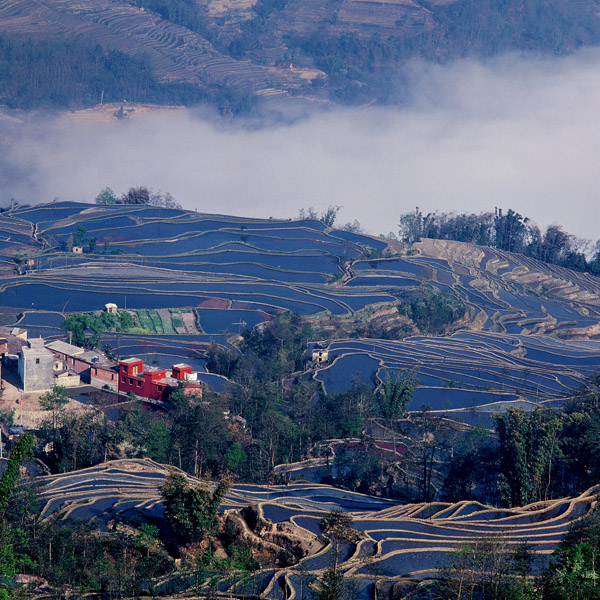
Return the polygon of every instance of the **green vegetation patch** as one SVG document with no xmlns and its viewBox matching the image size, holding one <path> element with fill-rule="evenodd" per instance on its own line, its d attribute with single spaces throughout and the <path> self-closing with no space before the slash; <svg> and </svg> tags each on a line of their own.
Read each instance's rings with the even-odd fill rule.
<svg viewBox="0 0 600 600">
<path fill-rule="evenodd" d="M 399 306 L 399 312 L 409 317 L 423 334 L 440 335 L 448 332 L 452 325 L 464 317 L 466 313 L 466 307 L 464 303 L 444 293 L 430 293 L 425 296 Z"/>
<path fill-rule="evenodd" d="M 167 309 L 159 309 L 156 311 L 161 321 L 161 325 L 162 329 L 165 334 L 175 334 L 178 332 L 174 328 L 170 311 Z"/>
<path fill-rule="evenodd" d="M 176 309 L 171 309 L 170 311 L 171 315 L 172 327 L 176 329 L 184 327 L 184 323 L 182 319 L 181 312 L 180 310 Z"/>
<path fill-rule="evenodd" d="M 162 319 L 156 310 L 148 310 L 147 313 L 152 323 L 153 328 L 156 333 L 162 333 L 164 332 L 162 323 Z"/>
<path fill-rule="evenodd" d="M 147 310 L 137 310 L 136 312 L 141 324 L 141 326 L 149 332 L 153 333 L 156 332 L 153 321 Z"/>
<path fill-rule="evenodd" d="M 164 334 L 169 335 L 198 333 L 194 330 L 190 331 L 185 325 L 182 313 L 191 313 L 191 311 L 182 311 L 178 309 L 139 309 L 135 310 L 119 310 L 116 315 L 103 312 L 78 313 L 70 315 L 64 320 L 61 326 L 65 331 L 72 334 L 72 343 L 79 346 L 98 348 L 103 334 L 107 332 L 119 332 L 139 334 Z"/>
</svg>

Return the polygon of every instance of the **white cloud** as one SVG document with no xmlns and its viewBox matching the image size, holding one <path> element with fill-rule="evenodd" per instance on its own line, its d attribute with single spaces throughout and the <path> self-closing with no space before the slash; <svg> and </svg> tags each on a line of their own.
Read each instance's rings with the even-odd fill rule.
<svg viewBox="0 0 600 600">
<path fill-rule="evenodd" d="M 248 128 L 239 123 L 224 124 L 209 116 L 186 111 L 151 114 L 128 122 L 88 123 L 62 119 L 42 121 L 38 118 L 18 127 L 7 125 L 0 132 L 0 142 L 6 151 L 0 162 L 0 200 L 6 202 L 12 195 L 22 202 L 43 202 L 57 196 L 64 200 L 91 200 L 106 185 L 120 193 L 136 184 L 171 192 L 184 207 L 209 212 L 266 217 L 294 217 L 301 207 L 313 206 L 322 211 L 330 204 L 343 206 L 341 221 L 359 220 L 374 235 L 396 229 L 399 214 L 419 207 L 424 211 L 480 211 L 511 207 L 542 225 L 557 222 L 576 235 L 596 239 L 600 208 L 597 198 L 600 176 L 597 160 L 600 140 L 600 51 L 585 51 L 571 57 L 552 60 L 507 56 L 486 64 L 463 60 L 444 66 L 413 62 L 402 77 L 409 102 L 400 108 L 339 109 L 318 113 L 290 124 Z"/>
</svg>

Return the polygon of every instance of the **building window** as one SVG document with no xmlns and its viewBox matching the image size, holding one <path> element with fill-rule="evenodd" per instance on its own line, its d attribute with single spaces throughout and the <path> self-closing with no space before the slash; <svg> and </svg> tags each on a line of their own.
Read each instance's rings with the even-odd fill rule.
<svg viewBox="0 0 600 600">
<path fill-rule="evenodd" d="M 122 376 L 122 382 L 125 383 L 126 381 L 126 377 L 124 376 Z"/>
<path fill-rule="evenodd" d="M 137 386 L 140 387 L 141 387 L 141 381 L 137 381 Z"/>
<path fill-rule="evenodd" d="M 36 364 L 40 364 L 40 359 L 38 358 L 36 358 Z"/>
</svg>

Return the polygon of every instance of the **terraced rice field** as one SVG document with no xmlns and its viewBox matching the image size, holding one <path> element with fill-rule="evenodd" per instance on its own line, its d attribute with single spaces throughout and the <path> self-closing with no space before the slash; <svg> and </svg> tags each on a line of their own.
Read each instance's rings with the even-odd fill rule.
<svg viewBox="0 0 600 600">
<path fill-rule="evenodd" d="M 498 509 L 471 502 L 398 505 L 390 501 L 315 484 L 292 484 L 287 486 L 238 485 L 228 494 L 222 509 L 242 521 L 237 511 L 250 505 L 257 506 L 259 515 L 270 521 L 261 535 L 263 540 L 275 539 L 274 535 L 301 542 L 308 553 L 299 565 L 283 569 L 263 571 L 257 580 L 265 597 L 279 597 L 281 582 L 297 591 L 303 576 L 304 584 L 320 574 L 327 565 L 333 549 L 330 543 L 318 539 L 320 532 L 318 522 L 331 509 L 352 513 L 355 528 L 362 533 L 357 544 L 349 544 L 342 551 L 341 569 L 346 575 L 355 577 L 360 582 L 358 598 L 368 598 L 374 581 L 389 585 L 401 577 L 424 578 L 432 576 L 457 544 L 484 538 L 502 538 L 509 546 L 529 542 L 541 566 L 572 523 L 587 514 L 594 504 L 597 489 L 592 489 L 575 498 L 555 500 L 515 509 Z M 159 521 L 164 514 L 158 487 L 173 469 L 145 459 L 112 461 L 80 472 L 40 477 L 37 484 L 44 518 L 57 511 L 65 518 L 103 523 L 116 517 L 136 523 L 142 518 Z M 245 525 L 248 538 L 258 539 Z"/>
<path fill-rule="evenodd" d="M 147 334 L 107 335 L 105 341 L 125 352 L 161 361 L 160 355 L 198 360 L 212 341 L 228 346 L 228 338 L 271 318 L 274 313 L 289 311 L 308 316 L 321 314 L 350 318 L 367 306 L 390 308 L 425 291 L 445 292 L 467 305 L 471 332 L 463 331 L 449 338 L 413 338 L 403 341 L 339 340 L 330 344 L 332 363 L 314 375 L 330 391 L 343 391 L 359 377 L 366 384 L 386 370 L 416 369 L 420 382 L 411 410 L 427 405 L 436 411 L 452 413 L 459 419 L 485 423 L 492 412 L 510 405 L 529 407 L 562 401 L 600 368 L 600 280 L 505 252 L 458 243 L 424 240 L 414 246 L 412 254 L 402 255 L 383 239 L 328 228 L 316 220 L 284 221 L 242 218 L 142 206 L 104 206 L 58 202 L 46 205 L 13 207 L 0 218 L 0 240 L 35 249 L 33 264 L 25 275 L 6 274 L 0 279 L 1 305 L 28 312 L 20 324 L 52 339 L 60 335 L 61 316 L 70 312 L 101 310 L 108 301 L 135 312 Z M 85 239 L 96 237 L 96 252 L 82 255 L 58 250 L 83 226 Z M 15 245 L 0 250 L 5 257 L 15 256 Z M 573 340 L 567 344 L 556 337 Z M 483 407 L 476 415 L 472 408 Z"/>
<path fill-rule="evenodd" d="M 182 211 L 144 207 L 96 207 L 84 204 L 56 203 L 39 207 L 18 207 L 5 215 L 0 231 L 20 226 L 24 243 L 28 242 L 26 223 L 38 238 L 51 236 L 63 242 L 81 226 L 98 240 L 98 247 L 107 253 L 83 256 L 47 252 L 37 259 L 38 269 L 26 277 L 3 282 L 6 306 L 32 306 L 36 309 L 58 310 L 66 289 L 71 290 L 71 310 L 89 310 L 99 307 L 109 279 L 116 284 L 109 288 L 115 300 L 132 308 L 163 308 L 158 300 L 151 302 L 137 297 L 180 292 L 173 307 L 192 305 L 189 295 L 252 303 L 257 310 L 294 310 L 305 315 L 328 309 L 333 314 L 350 313 L 372 303 L 400 300 L 414 289 L 423 287 L 452 294 L 471 307 L 484 329 L 514 333 L 560 333 L 566 336 L 599 334 L 600 286 L 596 277 L 573 273 L 513 255 L 489 249 L 452 256 L 446 245 L 421 244 L 421 256 L 360 260 L 361 252 L 368 247 L 379 253 L 387 247 L 384 240 L 326 229 L 321 222 L 307 220 L 285 222 L 202 215 Z M 61 290 L 55 282 L 68 272 Z M 344 285 L 329 285 L 344 275 Z M 91 295 L 79 294 L 84 283 Z"/>
<path fill-rule="evenodd" d="M 30 0 L 7 0 L 0 4 L 0 32 L 57 38 L 66 37 L 115 49 L 134 55 L 145 54 L 151 59 L 158 77 L 163 81 L 189 82 L 202 86 L 218 85 L 242 92 L 253 93 L 274 89 L 281 95 L 289 98 L 289 90 L 306 93 L 310 91 L 310 82 L 302 78 L 300 73 L 237 60 L 216 50 L 211 43 L 197 33 L 164 20 L 154 13 L 117 0 L 79 0 L 75 2 L 63 0 L 51 0 L 41 3 Z"/>
<path fill-rule="evenodd" d="M 19 207 L 12 212 L 19 222 L 28 219 L 40 237 L 52 236 L 62 242 L 82 225 L 87 235 L 98 238 L 98 248 L 106 247 L 108 255 L 82 256 L 47 252 L 39 257 L 39 268 L 25 276 L 3 279 L 3 305 L 33 310 L 56 311 L 73 311 L 98 310 L 109 300 L 129 309 L 147 310 L 199 308 L 201 329 L 206 333 L 239 332 L 242 325 L 251 326 L 267 318 L 267 312 L 289 310 L 304 314 L 328 311 L 334 314 L 349 314 L 373 302 L 393 302 L 394 297 L 385 293 L 367 293 L 325 285 L 328 281 L 341 277 L 341 262 L 359 256 L 366 242 L 383 249 L 386 244 L 360 236 L 340 236 L 339 232 L 326 232 L 319 221 L 282 222 L 199 215 L 180 211 L 139 207 L 95 207 L 58 203 L 44 207 Z M 221 314 L 211 311 L 215 301 Z"/>
<path fill-rule="evenodd" d="M 600 341 L 567 342 L 547 336 L 499 334 L 473 331 L 457 333 L 447 338 L 414 337 L 399 341 L 357 339 L 334 340 L 329 343 L 329 365 L 315 370 L 314 378 L 322 383 L 327 392 L 346 392 L 360 378 L 363 384 L 373 381 L 380 386 L 388 371 L 394 374 L 412 370 L 420 383 L 408 410 L 418 410 L 425 404 L 435 412 L 476 424 L 488 424 L 491 415 L 510 406 L 518 406 L 526 409 L 559 403 L 581 388 L 591 389 L 590 377 L 600 371 Z"/>
</svg>

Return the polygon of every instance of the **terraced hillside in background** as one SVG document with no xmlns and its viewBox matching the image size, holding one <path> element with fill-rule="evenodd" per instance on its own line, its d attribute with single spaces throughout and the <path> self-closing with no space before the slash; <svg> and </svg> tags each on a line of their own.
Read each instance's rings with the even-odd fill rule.
<svg viewBox="0 0 600 600">
<path fill-rule="evenodd" d="M 207 0 L 184 4 L 184 10 L 195 12 L 189 22 L 177 17 L 180 6 L 170 7 L 173 3 L 150 0 L 5 0 L 0 6 L 0 36 L 47 40 L 68 40 L 121 51 L 135 58 L 146 55 L 161 83 L 187 82 L 226 98 L 232 93 L 260 96 L 269 108 L 278 108 L 302 98 L 304 107 L 331 99 L 355 103 L 396 99 L 393 76 L 411 56 L 439 60 L 464 56 L 485 57 L 508 51 L 529 51 L 561 55 L 600 42 L 599 1 L 583 2 L 576 0 L 481 2 L 466 0 L 398 0 L 382 2 L 374 0 L 339 0 L 333 3 L 314 0 L 238 0 L 227 2 Z M 102 104 L 101 90 L 94 90 L 93 103 Z"/>
<path fill-rule="evenodd" d="M 587 515 L 595 503 L 596 488 L 574 498 L 554 500 L 514 509 L 499 509 L 472 502 L 397 505 L 390 501 L 321 485 L 299 483 L 286 486 L 235 485 L 223 503 L 225 514 L 240 527 L 243 536 L 251 543 L 276 548 L 298 545 L 304 555 L 299 564 L 290 567 L 258 571 L 253 580 L 256 592 L 267 598 L 279 598 L 284 590 L 288 597 L 301 597 L 301 591 L 329 565 L 334 548 L 332 543 L 320 537 L 319 521 L 333 509 L 350 513 L 360 534 L 357 542 L 345 544 L 340 552 L 340 571 L 354 577 L 358 586 L 352 598 L 372 598 L 375 581 L 382 598 L 401 578 L 410 577 L 418 580 L 433 576 L 458 544 L 484 539 L 502 539 L 510 548 L 528 542 L 536 561 L 536 569 L 541 569 L 571 524 Z M 115 519 L 130 523 L 149 522 L 161 525 L 164 511 L 158 488 L 168 474 L 177 471 L 146 459 L 112 461 L 86 470 L 37 478 L 37 484 L 44 519 L 56 513 L 65 518 L 100 526 Z M 227 578 L 219 586 L 219 590 L 243 591 L 245 583 Z M 181 577 L 175 585 L 184 588 L 193 585 L 194 577 Z M 252 507 L 253 521 L 246 519 L 248 505 Z M 154 590 L 168 589 L 165 582 Z M 186 475 L 190 482 L 198 481 Z"/>
<path fill-rule="evenodd" d="M 133 56 L 148 55 L 160 82 L 188 82 L 203 88 L 215 85 L 245 93 L 263 93 L 288 96 L 291 89 L 302 92 L 310 84 L 310 79 L 302 77 L 302 73 L 237 60 L 216 50 L 209 41 L 197 33 L 163 19 L 157 14 L 137 7 L 125 1 L 117 2 L 106 0 L 83 0 L 75 2 L 60 0 L 51 0 L 42 3 L 37 0 L 8 0 L 0 5 L 0 35 L 11 35 L 32 36 L 38 39 L 56 40 L 61 38 L 100 45 L 106 49 L 116 49 Z"/>
<path fill-rule="evenodd" d="M 426 240 L 409 247 L 388 240 L 332 229 L 315 220 L 283 221 L 239 218 L 144 206 L 107 206 L 58 202 L 46 205 L 14 207 L 1 215 L 0 228 L 3 275 L 0 286 L 5 321 L 16 312 L 25 313 L 19 324 L 51 340 L 64 335 L 60 327 L 66 313 L 101 310 L 108 301 L 128 310 L 146 327 L 141 333 L 107 334 L 104 340 L 125 355 L 139 355 L 169 367 L 174 357 L 202 365 L 203 354 L 213 341 L 227 348 L 243 329 L 254 327 L 283 311 L 293 311 L 339 336 L 359 325 L 376 331 L 379 337 L 398 337 L 393 333 L 404 327 L 404 336 L 418 331 L 401 310 L 405 303 L 426 295 L 443 293 L 466 306 L 466 315 L 455 327 L 466 330 L 449 338 L 412 337 L 404 340 L 356 339 L 321 341 L 330 347 L 331 361 L 314 375 L 330 391 L 343 391 L 356 380 L 377 386 L 386 372 L 414 368 L 421 382 L 412 407 L 417 410 L 423 403 L 438 411 L 462 411 L 462 421 L 474 406 L 487 406 L 477 418 L 486 419 L 496 408 L 514 405 L 529 407 L 561 401 L 582 386 L 591 386 L 590 378 L 600 367 L 600 280 L 590 275 L 573 272 L 506 252 L 461 243 Z M 90 252 L 78 254 L 67 251 L 75 235 Z M 188 314 L 186 327 L 177 315 Z"/>
</svg>

